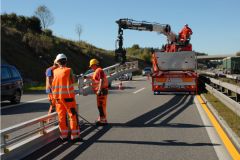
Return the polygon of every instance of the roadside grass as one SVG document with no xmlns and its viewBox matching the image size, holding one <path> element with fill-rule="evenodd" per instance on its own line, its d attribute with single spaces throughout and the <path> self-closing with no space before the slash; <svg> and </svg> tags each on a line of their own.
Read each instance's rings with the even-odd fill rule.
<svg viewBox="0 0 240 160">
<path fill-rule="evenodd" d="M 45 89 L 45 84 L 43 83 L 34 84 L 30 84 L 26 83 L 28 84 L 24 84 L 23 90 L 25 93 L 37 91 L 45 91 L 46 87 Z M 75 85 L 73 86 L 76 86 L 77 88 L 78 84 L 77 82 L 73 84 Z"/>
<path fill-rule="evenodd" d="M 240 137 L 240 117 L 236 114 L 230 109 L 217 99 L 215 96 L 208 92 L 203 94 L 206 98 L 212 105 L 223 119 L 224 119 L 231 129 L 235 132 L 238 137 Z"/>
<path fill-rule="evenodd" d="M 25 83 L 23 89 L 23 90 L 25 93 L 37 91 L 45 91 L 45 84 L 41 83 L 37 84 L 33 84 L 35 85 L 31 84 Z"/>
</svg>

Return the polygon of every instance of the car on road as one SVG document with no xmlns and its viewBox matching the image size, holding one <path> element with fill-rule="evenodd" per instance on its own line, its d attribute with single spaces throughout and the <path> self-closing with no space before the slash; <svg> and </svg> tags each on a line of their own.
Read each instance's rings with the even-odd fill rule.
<svg viewBox="0 0 240 160">
<path fill-rule="evenodd" d="M 142 76 L 145 76 L 153 74 L 152 73 L 152 68 L 150 67 L 145 67 L 142 71 Z"/>
<path fill-rule="evenodd" d="M 21 97 L 23 93 L 23 81 L 21 76 L 19 72 L 15 67 L 11 65 L 10 65 L 5 64 L 1 65 L 1 101 L 5 101 L 7 100 L 14 104 L 20 103 Z"/>
<path fill-rule="evenodd" d="M 120 80 L 132 80 L 132 73 L 130 72 L 131 73 L 126 73 L 120 76 L 119 79 Z"/>
</svg>

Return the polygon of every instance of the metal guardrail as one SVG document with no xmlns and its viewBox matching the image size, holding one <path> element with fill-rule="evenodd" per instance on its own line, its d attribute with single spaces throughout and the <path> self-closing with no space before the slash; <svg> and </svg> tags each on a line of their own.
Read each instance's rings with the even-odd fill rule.
<svg viewBox="0 0 240 160">
<path fill-rule="evenodd" d="M 213 78 L 210 78 L 211 83 L 211 87 L 210 85 L 206 85 L 206 89 L 211 93 L 217 97 L 220 101 L 228 107 L 235 113 L 239 116 L 240 116 L 240 87 L 237 86 L 226 82 L 223 82 Z"/>
<path fill-rule="evenodd" d="M 240 75 L 238 74 L 231 74 L 217 73 L 208 71 L 198 70 L 198 73 L 206 75 L 212 77 L 224 77 L 230 79 L 236 80 L 240 80 Z"/>
<path fill-rule="evenodd" d="M 59 134 L 57 117 L 57 112 L 51 114 L 39 117 L 29 121 L 25 122 L 0 130 L 1 138 L 1 159 L 20 159 L 32 153 L 38 149 L 55 140 L 59 137 L 58 134 Z M 103 69 L 107 76 L 108 80 L 110 83 L 117 78 L 123 74 L 131 72 L 138 70 L 138 62 L 136 61 L 134 62 L 128 62 L 123 65 L 117 64 Z M 85 93 L 91 93 L 92 91 L 90 84 L 92 82 L 88 81 L 84 82 L 83 77 L 79 77 L 78 82 L 80 90 Z M 10 135 L 21 130 L 38 124 L 38 127 L 31 130 L 27 130 L 19 135 L 12 137 Z"/>
<path fill-rule="evenodd" d="M 57 114 L 56 112 L 48 115 L 42 116 L 29 121 L 25 122 L 0 130 L 1 138 L 1 155 L 2 159 L 18 159 L 21 157 L 25 156 L 35 150 L 32 149 L 38 149 L 53 140 L 57 139 L 53 137 L 53 133 L 58 132 L 58 122 L 56 119 Z M 26 129 L 26 131 L 25 131 L 19 135 L 12 137 L 11 138 L 11 134 L 20 130 L 24 130 Z M 28 130 L 25 128 L 30 127 L 34 125 L 38 125 L 38 127 L 33 129 L 33 130 L 28 131 Z M 49 139 L 51 140 L 45 140 L 47 139 L 45 138 Z"/>
<path fill-rule="evenodd" d="M 137 70 L 138 70 L 138 61 L 133 61 L 135 62 L 127 62 L 123 65 L 117 64 L 103 69 L 107 76 L 109 84 L 110 87 L 112 82 L 112 81 L 124 74 L 126 73 L 133 72 Z M 91 81 L 89 80 L 84 80 L 84 77 L 80 76 L 79 75 L 78 82 L 79 94 L 87 95 L 88 94 L 93 93 L 93 92 L 91 88 Z M 90 76 L 94 73 L 89 73 L 91 74 L 89 74 L 85 76 Z"/>
<path fill-rule="evenodd" d="M 210 78 L 211 83 L 214 88 L 223 93 L 234 100 L 235 101 L 239 103 L 240 103 L 240 87 L 226 82 L 223 82 L 219 80 L 212 78 Z"/>
</svg>

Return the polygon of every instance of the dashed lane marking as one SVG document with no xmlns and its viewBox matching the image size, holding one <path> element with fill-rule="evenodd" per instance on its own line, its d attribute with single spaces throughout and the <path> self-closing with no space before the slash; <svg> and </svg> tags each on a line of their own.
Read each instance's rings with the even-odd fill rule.
<svg viewBox="0 0 240 160">
<path fill-rule="evenodd" d="M 133 93 L 135 94 L 140 92 L 146 88 L 142 88 L 138 90 L 134 92 Z"/>
</svg>

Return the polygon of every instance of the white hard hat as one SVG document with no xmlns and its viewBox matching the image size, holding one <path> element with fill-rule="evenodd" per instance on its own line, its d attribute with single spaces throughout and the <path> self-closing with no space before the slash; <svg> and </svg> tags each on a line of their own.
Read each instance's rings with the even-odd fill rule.
<svg viewBox="0 0 240 160">
<path fill-rule="evenodd" d="M 61 53 L 57 55 L 55 60 L 53 61 L 56 62 L 61 59 L 66 59 L 67 61 L 67 58 L 65 54 Z"/>
</svg>

